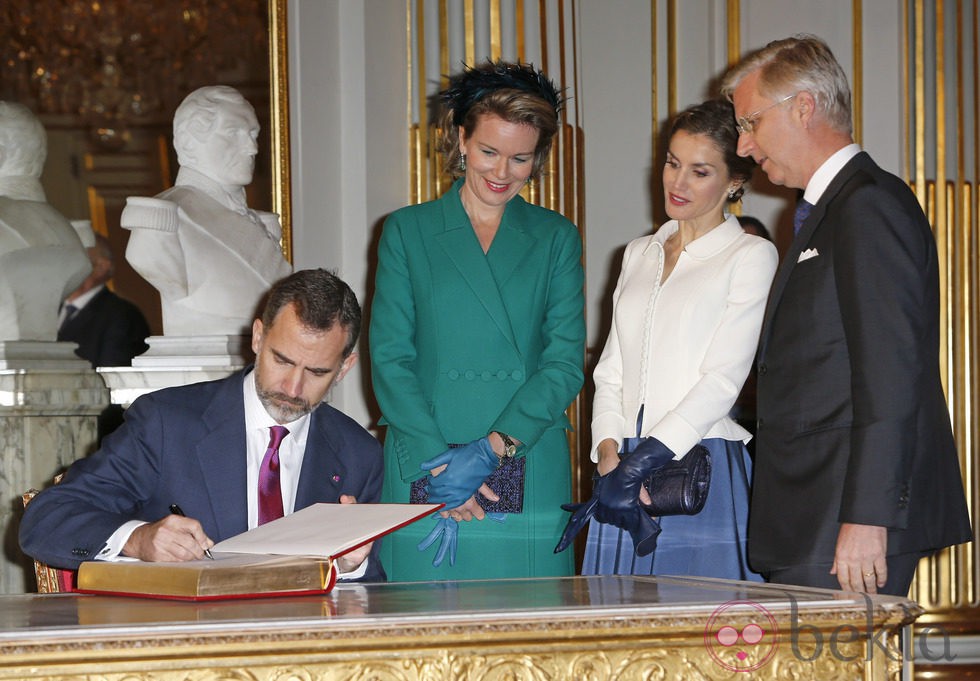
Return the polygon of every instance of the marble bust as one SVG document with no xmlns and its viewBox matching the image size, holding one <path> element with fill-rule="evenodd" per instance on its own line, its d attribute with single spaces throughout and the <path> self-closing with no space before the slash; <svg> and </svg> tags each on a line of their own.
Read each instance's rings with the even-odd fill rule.
<svg viewBox="0 0 980 681">
<path fill-rule="evenodd" d="M 164 336 L 242 335 L 248 333 L 262 297 L 275 281 L 291 273 L 292 267 L 285 259 L 280 248 L 281 228 L 276 214 L 251 210 L 246 203 L 245 187 L 252 181 L 259 125 L 253 108 L 236 89 L 226 86 L 206 86 L 189 94 L 175 111 L 172 135 L 179 165 L 175 186 L 154 197 L 129 197 L 121 218 L 121 226 L 132 231 L 125 256 L 134 269 L 160 292 Z"/>
<path fill-rule="evenodd" d="M 70 221 L 47 202 L 40 180 L 47 154 L 47 135 L 40 121 L 28 108 L 18 103 L 0 101 L 0 340 L 55 341 L 57 334 L 59 306 L 66 295 L 77 287 L 89 274 L 91 267 L 84 245 Z"/>
</svg>

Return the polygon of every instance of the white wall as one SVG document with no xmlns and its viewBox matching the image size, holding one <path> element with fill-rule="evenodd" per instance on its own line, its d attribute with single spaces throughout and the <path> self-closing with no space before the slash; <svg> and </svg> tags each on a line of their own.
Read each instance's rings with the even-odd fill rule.
<svg viewBox="0 0 980 681">
<path fill-rule="evenodd" d="M 407 112 L 405 102 L 406 64 L 405 4 L 390 0 L 288 0 L 293 233 L 293 263 L 296 268 L 322 267 L 334 270 L 354 289 L 364 309 L 368 306 L 378 229 L 383 216 L 408 202 Z M 371 406 L 366 342 L 361 343 L 362 360 L 333 391 L 332 403 L 368 427 L 376 416 Z"/>
</svg>

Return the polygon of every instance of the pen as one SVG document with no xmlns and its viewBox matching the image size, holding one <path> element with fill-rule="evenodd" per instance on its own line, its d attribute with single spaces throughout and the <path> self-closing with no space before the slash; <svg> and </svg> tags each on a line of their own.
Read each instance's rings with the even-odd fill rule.
<svg viewBox="0 0 980 681">
<path fill-rule="evenodd" d="M 169 508 L 172 514 L 177 515 L 182 517 L 186 517 L 184 513 L 180 507 L 176 504 L 171 504 Z M 205 556 L 209 559 L 214 560 L 213 556 L 208 548 L 204 550 Z"/>
</svg>

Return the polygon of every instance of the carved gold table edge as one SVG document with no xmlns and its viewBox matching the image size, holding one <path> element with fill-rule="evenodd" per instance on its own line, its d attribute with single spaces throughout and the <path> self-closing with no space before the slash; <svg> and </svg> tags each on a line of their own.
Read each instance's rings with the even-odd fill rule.
<svg viewBox="0 0 980 681">
<path fill-rule="evenodd" d="M 389 613 L 367 616 L 334 614 L 328 598 L 295 601 L 298 615 L 275 618 L 121 623 L 117 621 L 92 625 L 0 633 L 0 679 L 22 678 L 28 673 L 44 679 L 87 678 L 101 681 L 240 680 L 254 681 L 359 679 L 398 680 L 464 679 L 639 678 L 637 670 L 661 669 L 664 678 L 729 678 L 711 657 L 704 631 L 717 606 L 711 602 L 673 606 L 655 603 L 618 606 L 577 605 L 554 609 L 470 613 Z M 914 602 L 901 599 L 866 599 L 858 595 L 829 592 L 826 601 L 808 591 L 809 602 L 794 610 L 794 590 L 788 589 L 785 598 L 764 602 L 784 635 L 773 650 L 765 668 L 752 677 L 808 679 L 899 679 L 902 669 L 900 645 L 902 630 L 924 611 Z M 788 637 L 790 628 L 798 626 L 829 641 L 831 632 L 851 628 L 856 635 L 841 647 L 841 660 L 826 651 L 807 661 L 812 647 L 800 651 Z M 52 595 L 80 609 L 105 603 L 94 596 Z M 744 626 L 745 615 L 721 613 L 715 624 Z M 134 598 L 132 609 L 154 607 Z M 192 604 L 187 611 L 173 610 L 191 618 L 195 610 Z M 870 638 L 880 638 L 881 649 L 871 646 Z M 733 671 L 730 678 L 747 678 Z"/>
</svg>

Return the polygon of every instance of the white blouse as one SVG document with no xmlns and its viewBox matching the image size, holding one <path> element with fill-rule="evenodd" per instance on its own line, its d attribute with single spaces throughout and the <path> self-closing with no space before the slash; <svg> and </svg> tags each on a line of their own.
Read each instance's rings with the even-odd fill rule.
<svg viewBox="0 0 980 681">
<path fill-rule="evenodd" d="M 723 223 L 687 245 L 666 281 L 662 281 L 665 240 L 679 229 L 676 220 L 665 223 L 656 233 L 628 243 L 614 296 L 612 328 L 593 376 L 595 384 L 591 460 L 598 461 L 597 444 L 611 438 L 621 445 L 624 438 L 636 436 L 636 420 L 641 404 L 644 408 L 641 436 L 655 436 L 680 458 L 702 439 L 715 437 L 747 442 L 752 436 L 728 416 L 748 374 L 755 355 L 768 294 L 778 261 L 777 249 L 766 239 L 744 233 L 736 217 L 730 215 Z"/>
</svg>

